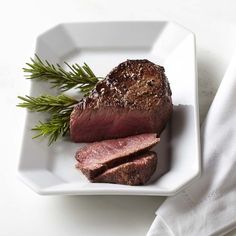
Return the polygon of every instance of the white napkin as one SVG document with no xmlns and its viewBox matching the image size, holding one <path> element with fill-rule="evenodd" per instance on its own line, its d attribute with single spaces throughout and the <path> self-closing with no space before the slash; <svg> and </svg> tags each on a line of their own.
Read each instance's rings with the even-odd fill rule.
<svg viewBox="0 0 236 236">
<path fill-rule="evenodd" d="M 175 196 L 167 199 L 156 212 L 156 217 L 149 230 L 146 236 L 199 236 L 222 235 L 236 227 L 236 54 L 232 59 L 218 91 L 209 111 L 206 119 L 201 129 L 202 156 L 203 162 L 202 176 L 189 187 Z"/>
</svg>

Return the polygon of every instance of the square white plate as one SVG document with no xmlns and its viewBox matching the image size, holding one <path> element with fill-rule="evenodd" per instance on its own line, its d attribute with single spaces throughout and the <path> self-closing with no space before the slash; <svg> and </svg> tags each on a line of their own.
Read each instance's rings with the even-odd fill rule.
<svg viewBox="0 0 236 236">
<path fill-rule="evenodd" d="M 88 63 L 98 76 L 104 77 L 111 69 L 126 59 L 140 59 L 145 58 L 153 62 L 164 66 L 170 83 L 173 95 L 174 113 L 171 121 L 161 136 L 161 142 L 157 147 L 159 161 L 157 171 L 146 186 L 131 186 L 97 183 L 90 183 L 75 167 L 74 153 L 83 144 L 76 144 L 64 139 L 48 147 L 47 141 L 33 140 L 31 129 L 37 122 L 45 117 L 41 114 L 27 112 L 19 169 L 19 174 L 22 180 L 34 190 L 41 194 L 77 194 L 128 195 L 171 195 L 175 194 L 200 174 L 200 158 L 197 83 L 195 49 L 195 39 L 193 33 L 174 23 L 166 22 L 93 22 L 88 23 L 67 23 L 56 26 L 38 37 L 36 48 L 36 52 L 42 59 L 46 59 L 51 62 L 63 64 L 64 60 L 70 63 Z M 32 81 L 30 95 L 35 96 L 47 93 L 55 93 L 47 83 Z M 158 178 L 162 173 L 166 173 Z"/>
</svg>

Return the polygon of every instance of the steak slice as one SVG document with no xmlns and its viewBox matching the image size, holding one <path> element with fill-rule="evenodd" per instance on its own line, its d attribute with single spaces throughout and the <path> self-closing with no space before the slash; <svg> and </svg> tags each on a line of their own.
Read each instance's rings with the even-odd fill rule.
<svg viewBox="0 0 236 236">
<path fill-rule="evenodd" d="M 132 136 L 130 137 L 103 141 L 91 143 L 86 146 L 82 148 L 77 152 L 75 157 L 78 162 L 76 167 L 78 167 L 87 178 L 91 180 L 97 176 L 104 172 L 108 169 L 128 161 L 136 154 L 152 148 L 160 139 L 156 137 L 156 134 L 142 134 L 140 135 Z"/>
<path fill-rule="evenodd" d="M 135 159 L 129 162 L 125 163 L 113 168 L 109 169 L 103 173 L 92 180 L 92 182 L 96 182 L 111 183 L 129 185 L 142 185 L 146 183 L 151 177 L 152 176 L 156 169 L 157 163 L 157 156 L 155 152 L 148 152 L 144 154 L 139 154 Z"/>
<path fill-rule="evenodd" d="M 125 137 L 145 133 L 156 133 L 160 135 L 171 115 L 173 107 L 171 97 L 171 92 L 169 84 L 164 72 L 164 68 L 147 60 L 128 60 L 120 64 L 109 73 L 103 81 L 98 82 L 96 86 L 87 97 L 83 98 L 75 107 L 71 114 L 70 123 L 70 135 L 72 140 L 76 142 L 90 142 L 108 139 Z"/>
</svg>

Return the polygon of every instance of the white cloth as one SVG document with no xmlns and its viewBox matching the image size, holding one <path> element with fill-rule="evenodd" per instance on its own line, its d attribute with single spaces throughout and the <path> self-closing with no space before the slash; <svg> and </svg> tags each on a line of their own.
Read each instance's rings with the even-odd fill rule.
<svg viewBox="0 0 236 236">
<path fill-rule="evenodd" d="M 236 227 L 236 54 L 232 59 L 228 68 L 205 121 L 201 129 L 202 157 L 203 168 L 202 171 L 202 176 L 189 187 L 175 196 L 167 199 L 156 212 L 156 218 L 148 231 L 147 236 L 199 236 L 222 235 Z"/>
</svg>

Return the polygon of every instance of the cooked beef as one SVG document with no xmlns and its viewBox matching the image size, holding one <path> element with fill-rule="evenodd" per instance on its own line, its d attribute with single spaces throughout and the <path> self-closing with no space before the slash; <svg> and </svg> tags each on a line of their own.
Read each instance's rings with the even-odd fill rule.
<svg viewBox="0 0 236 236">
<path fill-rule="evenodd" d="M 157 162 L 157 157 L 155 152 L 148 152 L 144 154 L 139 154 L 135 159 L 128 162 L 120 165 L 116 167 L 109 169 L 102 174 L 93 179 L 92 182 L 96 182 L 113 183 L 117 184 L 134 185 L 142 185 L 146 183 L 151 177 L 155 171 L 156 170 Z"/>
<path fill-rule="evenodd" d="M 104 172 L 108 169 L 118 165 L 126 162 L 133 158 L 134 155 L 149 149 L 155 145 L 160 139 L 156 137 L 156 134 L 140 134 L 142 135 L 131 136 L 131 137 L 102 141 L 89 144 L 82 148 L 77 152 L 75 157 L 78 162 L 77 166 L 88 179 L 93 179 L 97 176 Z"/>
<path fill-rule="evenodd" d="M 172 107 L 171 92 L 168 81 L 164 72 L 164 68 L 147 60 L 128 60 L 120 64 L 109 73 L 104 80 L 98 83 L 88 96 L 82 99 L 74 109 L 71 115 L 70 124 L 70 135 L 72 140 L 76 142 L 89 142 L 107 139 L 125 137 L 138 134 L 147 133 L 156 133 L 160 135 L 171 115 L 172 111 Z"/>
</svg>

